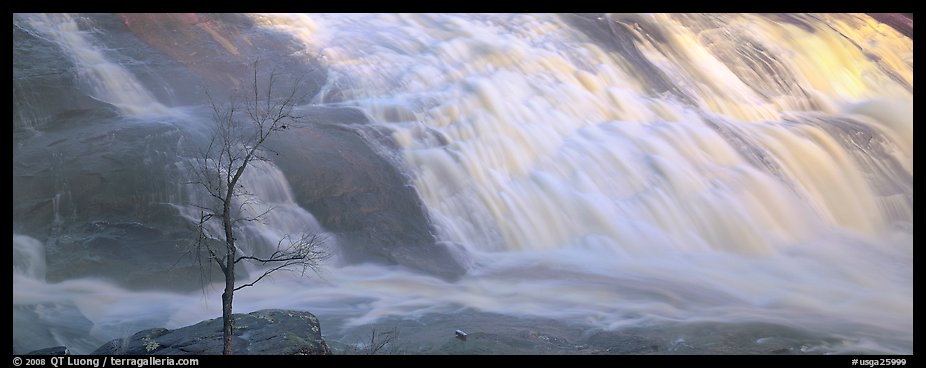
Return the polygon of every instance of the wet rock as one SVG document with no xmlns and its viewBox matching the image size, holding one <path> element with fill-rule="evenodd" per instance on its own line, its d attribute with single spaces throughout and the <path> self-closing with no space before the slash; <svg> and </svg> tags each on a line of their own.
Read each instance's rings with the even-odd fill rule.
<svg viewBox="0 0 926 368">
<path fill-rule="evenodd" d="M 274 162 L 285 172 L 298 203 L 310 211 L 326 229 L 338 233 L 341 250 L 348 261 L 376 261 L 389 264 L 398 264 L 453 280 L 465 273 L 465 269 L 447 246 L 438 243 L 423 204 L 406 176 L 396 168 L 396 164 L 373 149 L 376 144 L 388 143 L 388 139 L 371 129 L 343 125 L 353 123 L 364 124 L 364 117 L 342 110 L 328 109 L 310 111 L 314 123 L 295 125 L 287 129 L 286 133 L 273 137 L 269 147 L 275 151 Z M 345 119 L 338 124 L 325 124 L 339 117 Z"/>
<path fill-rule="evenodd" d="M 246 314 L 234 314 L 235 326 L 233 342 L 234 353 L 240 355 L 326 355 L 331 353 L 327 344 L 321 335 L 319 322 L 313 314 L 306 312 L 283 310 L 263 310 Z M 105 344 L 92 353 L 107 355 L 172 355 L 191 354 L 214 355 L 221 354 L 223 349 L 222 329 L 223 325 L 221 317 L 174 330 L 159 328 L 144 330 L 124 339 L 115 339 Z"/>
</svg>

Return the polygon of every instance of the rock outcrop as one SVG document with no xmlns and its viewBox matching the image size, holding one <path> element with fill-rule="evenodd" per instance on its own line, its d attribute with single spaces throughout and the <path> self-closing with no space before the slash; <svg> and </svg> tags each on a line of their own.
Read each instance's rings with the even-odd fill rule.
<svg viewBox="0 0 926 368">
<path fill-rule="evenodd" d="M 329 347 L 322 337 L 318 320 L 313 314 L 307 312 L 284 310 L 263 310 L 245 314 L 234 314 L 235 324 L 233 343 L 234 353 L 240 355 L 326 355 L 331 353 Z M 221 354 L 223 346 L 222 333 L 222 318 L 216 318 L 174 330 L 157 328 L 140 331 L 129 337 L 110 341 L 91 353 L 107 355 L 180 355 L 184 354 L 211 355 Z"/>
</svg>

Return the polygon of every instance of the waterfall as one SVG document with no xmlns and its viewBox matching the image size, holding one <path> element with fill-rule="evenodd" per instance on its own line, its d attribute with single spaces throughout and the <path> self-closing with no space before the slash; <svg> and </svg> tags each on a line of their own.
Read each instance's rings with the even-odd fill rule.
<svg viewBox="0 0 926 368">
<path fill-rule="evenodd" d="M 547 282 L 563 283 L 558 273 L 524 282 L 539 286 L 527 305 L 559 305 L 559 312 L 598 300 L 602 308 L 631 309 L 657 319 L 709 318 L 719 308 L 733 308 L 747 318 L 777 319 L 831 316 L 869 324 L 874 318 L 907 336 L 911 332 L 912 192 L 912 40 L 864 15 L 664 15 L 629 16 L 405 14 L 269 15 L 253 16 L 260 25 L 293 35 L 311 49 L 319 49 L 335 74 L 344 99 L 331 102 L 363 109 L 377 125 L 392 132 L 414 183 L 442 237 L 468 248 L 479 263 L 526 267 L 510 260 L 525 257 L 567 274 L 583 272 L 612 278 L 606 289 L 576 283 L 547 290 L 539 287 Z M 653 314 L 650 303 L 676 298 L 692 303 Z M 644 297 L 619 288 L 638 282 L 650 286 Z M 697 303 L 714 312 L 695 312 Z M 616 326 L 626 323 L 608 318 Z"/>
<path fill-rule="evenodd" d="M 427 215 L 426 234 L 433 229 L 436 246 L 453 246 L 468 268 L 464 276 L 451 282 L 395 264 L 328 264 L 321 279 L 284 275 L 235 295 L 236 311 L 269 308 L 307 309 L 332 322 L 333 335 L 393 318 L 422 321 L 429 315 L 458 316 L 462 310 L 554 320 L 606 331 L 667 328 L 673 340 L 695 324 L 784 326 L 797 332 L 801 352 L 850 353 L 913 353 L 913 40 L 865 14 L 253 14 L 246 16 L 256 29 L 304 50 L 290 55 L 295 59 L 318 54 L 330 78 L 311 106 L 299 107 L 319 118 L 308 130 L 288 130 L 289 138 L 304 137 L 320 157 L 290 157 L 286 159 L 374 163 L 325 139 L 329 127 L 346 136 L 357 135 L 406 175 L 407 182 L 385 184 L 414 189 Z M 178 327 L 218 315 L 219 286 L 192 293 L 129 290 L 100 279 L 80 278 L 46 283 L 43 238 L 14 234 L 14 309 L 60 307 L 87 320 L 81 327 L 97 340 L 131 332 L 134 327 Z M 310 180 L 287 182 L 288 172 L 300 166 L 259 162 L 249 167 L 241 181 L 255 201 L 243 210 L 254 215 L 272 208 L 264 222 L 246 225 L 241 245 L 269 248 L 284 234 L 324 230 L 309 209 L 356 203 L 316 199 L 319 192 L 356 200 L 357 211 L 327 212 L 369 216 L 395 227 L 395 218 L 379 217 L 383 206 L 362 173 L 348 180 L 319 171 L 319 183 L 348 183 L 349 188 L 315 188 Z M 106 46 L 71 15 L 20 14 L 30 33 L 56 43 L 72 59 L 94 98 L 113 104 L 126 116 L 150 116 L 165 111 L 128 70 L 107 58 Z M 68 325 L 61 315 L 38 317 L 14 310 L 14 340 L 50 341 L 18 331 L 31 320 L 53 333 Z M 198 210 L 185 203 L 171 203 L 187 221 L 198 218 Z M 36 174 L 29 165 L 18 165 L 14 156 L 14 178 Z M 743 351 L 764 352 L 757 341 L 743 341 Z M 20 206 L 42 215 L 38 201 Z M 355 119 L 347 112 L 360 110 L 369 119 Z M 183 139 L 201 139 L 183 130 Z M 697 352 L 719 352 L 705 345 Z"/>
<path fill-rule="evenodd" d="M 71 56 L 81 79 L 90 86 L 94 98 L 113 105 L 126 116 L 145 117 L 164 115 L 169 110 L 157 101 L 136 78 L 121 65 L 108 59 L 103 49 L 97 46 L 93 40 L 92 31 L 81 29 L 72 14 L 23 14 L 22 16 L 30 29 L 28 31 L 41 38 L 57 44 L 67 55 Z"/>
</svg>

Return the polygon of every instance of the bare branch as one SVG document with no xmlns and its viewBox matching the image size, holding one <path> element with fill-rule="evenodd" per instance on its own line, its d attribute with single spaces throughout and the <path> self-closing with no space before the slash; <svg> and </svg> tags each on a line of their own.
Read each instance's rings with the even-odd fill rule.
<svg viewBox="0 0 926 368">
<path fill-rule="evenodd" d="M 257 278 L 253 281 L 239 286 L 234 289 L 237 290 L 247 287 L 252 286 L 270 274 L 280 270 L 291 271 L 300 271 L 303 275 L 306 270 L 310 269 L 317 272 L 319 263 L 331 256 L 321 248 L 322 242 L 321 238 L 316 234 L 303 234 L 298 240 L 291 240 L 288 236 L 281 239 L 278 243 L 277 249 L 268 257 L 259 257 L 251 255 L 243 255 L 236 258 L 235 263 L 243 261 L 250 261 L 262 264 L 272 264 L 272 267 L 264 271 L 262 275 Z M 284 248 L 283 241 L 289 239 L 289 245 Z"/>
<path fill-rule="evenodd" d="M 321 247 L 324 241 L 318 234 L 303 234 L 299 239 L 293 240 L 287 235 L 279 241 L 276 250 L 268 257 L 258 257 L 250 255 L 243 255 L 236 258 L 235 263 L 246 260 L 262 263 L 269 263 L 290 262 L 290 265 L 299 265 L 313 263 L 329 258 L 329 255 Z M 283 249 L 282 243 L 286 240 L 290 240 L 290 244 Z"/>
<path fill-rule="evenodd" d="M 287 265 L 283 264 L 285 265 L 280 265 L 267 270 L 259 277 L 253 281 L 236 287 L 232 290 L 237 291 L 246 287 L 249 287 L 254 285 L 261 280 L 272 273 L 282 269 L 286 268 Z"/>
</svg>

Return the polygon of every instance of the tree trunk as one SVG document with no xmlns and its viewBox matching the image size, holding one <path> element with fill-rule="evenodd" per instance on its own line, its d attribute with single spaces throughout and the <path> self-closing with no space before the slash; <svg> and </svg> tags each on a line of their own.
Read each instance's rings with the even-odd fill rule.
<svg viewBox="0 0 926 368">
<path fill-rule="evenodd" d="M 222 295 L 223 309 L 223 355 L 233 355 L 232 343 L 234 323 L 232 315 L 233 305 L 233 297 L 235 286 L 235 261 L 236 253 L 235 242 L 229 210 L 231 188 L 225 200 L 223 215 L 223 224 L 225 228 L 226 242 L 226 246 L 225 289 Z M 234 183 L 229 187 L 234 189 Z"/>
<path fill-rule="evenodd" d="M 227 290 L 222 294 L 223 312 L 223 355 L 233 355 L 232 345 L 233 329 L 232 304 L 233 294 Z"/>
</svg>

